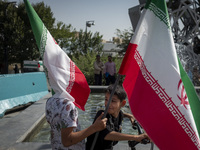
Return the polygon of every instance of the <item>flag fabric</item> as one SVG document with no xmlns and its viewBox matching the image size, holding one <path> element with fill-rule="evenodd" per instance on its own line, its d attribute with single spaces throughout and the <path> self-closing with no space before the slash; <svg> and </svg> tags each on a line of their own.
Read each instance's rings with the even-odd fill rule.
<svg viewBox="0 0 200 150">
<path fill-rule="evenodd" d="M 157 146 L 162 150 L 191 150 L 200 149 L 200 142 L 199 138 L 200 132 L 200 102 L 193 85 L 184 70 L 177 56 L 171 31 L 167 9 L 165 0 L 148 0 L 143 11 L 137 26 L 135 33 L 130 42 L 126 53 L 119 71 L 119 74 L 126 75 L 123 84 L 123 86 L 127 93 L 131 110 L 134 116 Z"/>
<path fill-rule="evenodd" d="M 51 87 L 55 93 L 52 97 L 59 98 L 66 98 L 69 100 L 73 101 L 75 105 L 79 108 L 85 111 L 84 107 L 86 103 L 90 93 L 90 89 L 84 75 L 83 74 L 75 64 L 59 46 L 51 35 L 33 8 L 28 0 L 24 0 L 25 5 L 32 28 L 36 41 L 38 47 L 40 51 L 41 56 L 43 60 L 44 65 L 47 69 L 49 81 Z"/>
</svg>

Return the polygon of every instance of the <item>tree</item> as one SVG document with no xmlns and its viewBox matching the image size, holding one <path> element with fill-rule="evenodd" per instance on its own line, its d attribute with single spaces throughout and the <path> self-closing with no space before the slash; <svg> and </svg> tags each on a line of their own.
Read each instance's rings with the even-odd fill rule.
<svg viewBox="0 0 200 150">
<path fill-rule="evenodd" d="M 14 7 L 12 2 L 0 1 L 0 36 L 0 65 L 5 67 L 2 69 L 0 66 L 0 72 L 7 73 L 8 66 L 8 62 L 11 51 L 14 47 L 15 43 L 9 43 L 14 40 L 13 34 L 14 36 L 13 29 L 13 25 L 16 21 L 15 17 L 14 16 L 16 15 L 15 11 L 15 7 Z"/>
<path fill-rule="evenodd" d="M 118 29 L 116 29 L 116 33 L 114 34 L 116 34 L 118 38 L 113 42 L 115 42 L 119 45 L 116 45 L 123 50 L 118 53 L 121 55 L 126 52 L 127 49 L 130 42 L 130 40 L 134 33 L 132 29 L 126 29 L 122 31 Z"/>
<path fill-rule="evenodd" d="M 94 82 L 94 69 L 93 64 L 95 60 L 96 56 L 96 53 L 92 51 L 87 51 L 89 52 L 84 55 L 80 54 L 76 55 L 72 55 L 71 58 L 77 66 L 82 72 L 84 74 L 87 81 L 89 85 L 92 85 Z"/>
<path fill-rule="evenodd" d="M 83 32 L 82 28 L 79 32 L 73 32 L 73 34 L 70 45 L 67 49 L 67 52 L 70 58 L 74 61 L 77 66 L 83 73 L 84 74 L 89 85 L 93 85 L 94 81 L 94 68 L 93 64 L 96 58 L 96 55 L 100 53 L 101 52 L 103 48 L 102 39 L 102 34 L 101 36 L 99 32 L 94 33 L 94 34 L 91 32 Z"/>
<path fill-rule="evenodd" d="M 76 32 L 71 25 L 72 24 L 67 25 L 62 22 L 58 22 L 54 28 L 52 29 L 51 33 L 58 44 L 62 49 L 67 50 L 68 50 L 71 44 L 71 40 L 75 37 Z"/>
<path fill-rule="evenodd" d="M 92 34 L 92 32 L 83 32 L 82 28 L 80 31 L 76 33 L 76 34 L 73 38 L 71 42 L 71 44 L 69 48 L 69 54 L 70 56 L 75 55 L 76 58 L 78 58 L 80 54 L 82 55 L 86 55 L 87 53 L 92 51 L 98 53 L 100 53 L 101 52 L 103 48 L 102 39 L 102 34 L 101 36 L 99 32 Z"/>
<path fill-rule="evenodd" d="M 32 4 L 33 7 L 43 22 L 54 38 L 60 46 L 69 56 L 73 61 L 77 63 L 77 65 L 85 75 L 89 83 L 93 83 L 93 62 L 95 61 L 96 55 L 101 52 L 103 47 L 102 40 L 102 35 L 98 32 L 94 33 L 90 32 L 84 32 L 81 29 L 78 33 L 71 25 L 72 24 L 67 25 L 62 22 L 57 22 L 55 25 L 55 19 L 51 11 L 50 7 L 46 6 L 42 3 Z M 39 59 L 40 57 L 39 51 L 31 28 L 27 13 L 26 13 L 24 4 L 20 3 L 17 10 L 13 7 L 8 7 L 7 11 L 8 13 L 6 18 L 2 11 L 3 9 L 0 9 L 0 15 L 1 20 L 6 19 L 6 21 L 0 23 L 0 40 L 1 38 L 0 45 L 0 63 L 3 63 L 4 55 L 4 45 L 6 45 L 8 53 L 8 64 L 15 63 L 21 63 L 21 67 L 24 60 L 30 60 Z M 5 37 L 9 37 L 8 40 L 4 40 Z M 1 3 L 3 5 L 0 0 L 0 7 L 1 8 Z M 3 42 L 6 41 L 6 44 Z"/>
<path fill-rule="evenodd" d="M 0 26 L 0 31 L 2 31 L 0 35 L 1 39 L 0 44 L 0 63 L 3 63 L 4 58 L 4 54 L 5 46 L 7 50 L 8 62 L 10 64 L 14 62 L 23 64 L 23 60 L 28 60 L 39 59 L 40 57 L 39 51 L 36 45 L 36 42 L 31 28 L 27 14 L 25 10 L 25 5 L 22 3 L 19 4 L 17 9 L 13 7 L 10 4 L 8 8 L 3 7 L 5 4 L 4 2 L 0 2 L 0 7 L 1 5 L 4 9 L 1 9 L 0 17 L 4 19 L 3 26 Z M 51 8 L 47 6 L 45 6 L 43 2 L 35 4 L 32 4 L 33 8 L 34 8 L 47 28 L 51 31 L 53 29 L 54 21 L 55 23 L 55 18 L 53 18 L 53 13 L 51 12 Z M 3 12 L 7 11 L 7 15 L 6 16 Z"/>
</svg>

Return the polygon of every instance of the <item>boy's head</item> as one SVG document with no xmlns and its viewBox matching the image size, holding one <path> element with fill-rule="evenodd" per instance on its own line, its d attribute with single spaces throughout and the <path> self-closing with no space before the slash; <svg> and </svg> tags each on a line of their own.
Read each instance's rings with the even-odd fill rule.
<svg viewBox="0 0 200 150">
<path fill-rule="evenodd" d="M 115 90 L 114 95 L 115 95 L 119 98 L 117 99 L 120 99 L 121 102 L 126 99 L 126 95 L 127 96 L 125 91 L 124 90 L 122 86 L 118 85 L 117 86 Z M 113 89 L 114 85 L 109 85 L 105 92 L 106 93 L 112 94 L 111 93 Z"/>
<path fill-rule="evenodd" d="M 114 116 L 115 117 L 117 117 L 122 106 L 123 107 L 126 103 L 126 93 L 122 87 L 118 85 L 117 85 L 116 89 L 112 98 L 111 102 L 109 106 L 108 113 Z M 106 107 L 109 100 L 110 96 L 110 95 L 113 89 L 113 85 L 111 85 L 106 89 L 105 94 L 105 105 Z"/>
</svg>

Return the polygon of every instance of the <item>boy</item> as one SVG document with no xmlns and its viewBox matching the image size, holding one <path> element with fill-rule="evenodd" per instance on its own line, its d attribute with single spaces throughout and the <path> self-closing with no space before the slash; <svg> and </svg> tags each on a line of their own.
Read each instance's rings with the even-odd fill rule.
<svg viewBox="0 0 200 150">
<path fill-rule="evenodd" d="M 124 117 L 128 117 L 131 121 L 133 124 L 134 119 L 133 115 L 124 113 L 120 110 L 126 103 L 126 93 L 121 86 L 117 86 L 111 101 L 106 118 L 107 118 L 106 128 L 104 130 L 100 131 L 96 143 L 94 147 L 94 150 L 112 150 L 114 145 L 115 145 L 119 142 L 117 141 L 128 140 L 132 140 L 140 142 L 143 139 L 148 138 L 147 134 L 136 135 L 132 135 L 121 133 L 121 125 L 123 118 Z M 113 89 L 113 85 L 110 85 L 107 89 L 105 93 L 105 106 L 107 105 L 110 95 Z M 86 150 L 90 150 L 91 147 L 95 136 L 95 134 L 93 134 L 87 138 L 86 149 Z M 104 110 L 99 110 L 101 111 L 98 111 L 94 120 L 95 121 L 100 115 L 103 111 Z"/>
</svg>

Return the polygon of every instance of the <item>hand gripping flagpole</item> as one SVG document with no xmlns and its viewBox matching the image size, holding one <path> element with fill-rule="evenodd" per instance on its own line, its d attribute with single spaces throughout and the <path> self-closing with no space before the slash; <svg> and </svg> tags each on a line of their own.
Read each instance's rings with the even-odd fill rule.
<svg viewBox="0 0 200 150">
<path fill-rule="evenodd" d="M 109 98 L 109 100 L 107 104 L 106 108 L 104 112 L 104 114 L 102 118 L 103 119 L 106 117 L 108 110 L 110 104 L 115 91 L 120 79 L 121 75 L 119 73 L 116 80 L 117 81 L 115 81 L 113 89 Z M 94 148 L 94 144 L 95 146 L 99 133 L 100 132 L 96 132 L 95 137 L 90 150 L 93 150 Z"/>
</svg>

